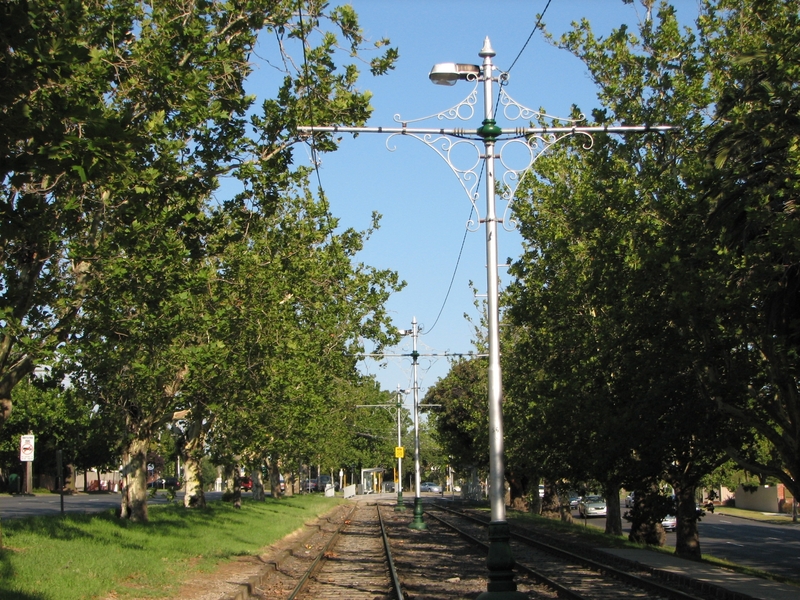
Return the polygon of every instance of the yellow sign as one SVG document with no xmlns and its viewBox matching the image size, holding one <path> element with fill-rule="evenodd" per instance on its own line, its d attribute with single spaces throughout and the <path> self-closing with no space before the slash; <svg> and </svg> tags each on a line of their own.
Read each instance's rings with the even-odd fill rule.
<svg viewBox="0 0 800 600">
<path fill-rule="evenodd" d="M 395 448 L 395 458 L 400 458 L 400 459 L 404 458 L 404 447 L 400 446 L 399 446 Z"/>
</svg>

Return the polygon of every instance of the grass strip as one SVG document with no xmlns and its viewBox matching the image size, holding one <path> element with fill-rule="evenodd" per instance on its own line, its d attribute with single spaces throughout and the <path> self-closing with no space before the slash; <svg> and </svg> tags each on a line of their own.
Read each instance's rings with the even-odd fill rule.
<svg viewBox="0 0 800 600">
<path fill-rule="evenodd" d="M 752 510 L 741 509 L 733 507 L 723 506 L 717 506 L 714 515 L 723 515 L 736 517 L 779 525 L 799 525 L 792 521 L 792 515 L 779 513 L 763 512 Z"/>
<path fill-rule="evenodd" d="M 253 554 L 328 511 L 341 501 L 318 495 L 304 495 L 275 500 L 268 498 L 263 502 L 243 500 L 241 509 L 235 509 L 230 503 L 212 502 L 206 509 L 186 509 L 178 505 L 149 507 L 150 523 L 134 523 L 117 518 L 111 510 L 94 514 L 35 517 L 3 521 L 4 550 L 0 550 L 0 599 L 31 600 L 73 600 L 106 597 L 113 591 L 117 598 L 165 597 L 177 592 L 181 583 L 197 572 L 211 570 L 222 561 L 237 556 Z"/>
</svg>

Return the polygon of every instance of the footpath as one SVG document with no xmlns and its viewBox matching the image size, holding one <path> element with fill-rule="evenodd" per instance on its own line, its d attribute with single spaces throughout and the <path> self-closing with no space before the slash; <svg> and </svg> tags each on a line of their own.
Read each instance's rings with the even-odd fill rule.
<svg viewBox="0 0 800 600">
<path fill-rule="evenodd" d="M 628 549 L 603 549 L 603 551 L 639 564 L 650 570 L 666 573 L 675 579 L 686 578 L 702 582 L 711 590 L 723 589 L 736 595 L 743 600 L 749 599 L 770 600 L 797 600 L 800 596 L 800 587 L 744 574 L 720 567 L 679 558 L 666 554 L 644 550 Z M 721 506 L 715 508 L 715 514 L 728 516 L 766 523 L 794 526 L 791 514 L 752 511 Z"/>
<path fill-rule="evenodd" d="M 726 590 L 733 594 L 724 594 L 725 599 L 794 600 L 800 599 L 800 587 L 742 574 L 731 570 L 652 551 L 633 549 L 597 549 L 638 564 L 650 571 L 663 573 L 676 580 L 687 579 L 701 582 L 707 591 Z M 723 593 L 716 596 L 723 597 Z"/>
</svg>

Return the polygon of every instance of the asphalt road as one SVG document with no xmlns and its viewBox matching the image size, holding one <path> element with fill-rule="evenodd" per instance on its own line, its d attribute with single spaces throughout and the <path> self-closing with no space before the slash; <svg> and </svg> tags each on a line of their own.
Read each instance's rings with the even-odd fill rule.
<svg viewBox="0 0 800 600">
<path fill-rule="evenodd" d="M 4 494 L 0 496 L 0 516 L 1 520 L 34 516 L 53 515 L 60 514 L 61 507 L 60 498 L 58 494 L 30 496 L 19 495 L 11 496 Z M 64 512 L 69 513 L 89 513 L 118 508 L 121 500 L 119 492 L 90 494 L 64 495 Z M 167 504 L 167 496 L 161 491 L 156 497 L 148 500 L 149 505 Z M 220 499 L 222 492 L 206 492 L 206 498 L 210 500 Z M 179 491 L 176 495 L 176 500 L 182 503 L 184 493 Z"/>
<path fill-rule="evenodd" d="M 800 525 L 786 524 L 776 525 L 718 514 L 707 513 L 698 524 L 701 552 L 715 557 L 780 575 L 800 580 Z M 586 519 L 586 525 L 605 529 L 605 518 Z M 666 544 L 672 548 L 676 545 L 676 533 L 668 532 Z M 630 524 L 623 519 L 622 523 L 624 534 L 630 533 Z M 583 523 L 577 512 L 572 511 L 576 523 Z M 622 514 L 627 509 L 623 505 Z"/>
</svg>

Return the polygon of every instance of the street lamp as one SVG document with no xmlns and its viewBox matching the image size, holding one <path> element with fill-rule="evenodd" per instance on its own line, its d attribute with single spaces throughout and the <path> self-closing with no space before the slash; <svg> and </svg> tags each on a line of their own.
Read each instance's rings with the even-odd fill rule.
<svg viewBox="0 0 800 600">
<path fill-rule="evenodd" d="M 498 182 L 495 178 L 495 164 L 498 159 L 503 167 L 502 184 L 502 197 L 510 204 L 519 183 L 534 163 L 550 146 L 570 136 L 583 135 L 585 150 L 592 147 L 594 133 L 666 132 L 671 126 L 634 125 L 622 126 L 580 126 L 583 116 L 576 119 L 558 119 L 519 104 L 504 91 L 503 86 L 508 80 L 508 74 L 500 71 L 495 79 L 492 58 L 496 55 L 487 36 L 479 55 L 483 60 L 481 65 L 454 63 L 439 63 L 432 68 L 428 78 L 435 84 L 452 86 L 459 81 L 475 82 L 475 87 L 466 98 L 454 106 L 437 114 L 411 120 L 394 117 L 400 127 L 298 126 L 298 132 L 388 133 L 387 148 L 393 150 L 388 141 L 398 135 L 413 137 L 434 150 L 448 165 L 459 180 L 478 217 L 468 223 L 468 228 L 476 232 L 481 222 L 486 224 L 486 243 L 488 338 L 489 469 L 491 520 L 489 527 L 490 548 L 487 563 L 489 572 L 487 591 L 478 596 L 479 600 L 524 599 L 525 595 L 517 592 L 513 577 L 514 562 L 509 545 L 509 530 L 505 515 L 504 492 L 502 393 L 499 340 L 499 310 L 497 224 L 502 222 L 505 229 L 513 229 L 514 221 L 497 218 L 495 192 Z M 483 121 L 478 129 L 415 128 L 408 125 L 431 119 L 467 121 L 474 117 L 479 83 L 483 84 Z M 493 85 L 496 80 L 501 84 L 498 103 L 506 120 L 525 120 L 529 126 L 502 129 L 496 123 L 493 104 Z M 416 344 L 414 357 L 415 377 L 415 400 L 414 409 L 416 440 L 415 456 L 416 482 L 415 514 L 419 498 L 416 362 Z M 504 149 L 519 148 L 527 155 L 527 163 L 514 168 L 503 159 Z M 471 146 L 478 155 L 472 163 L 456 165 L 456 151 L 464 144 Z M 477 202 L 481 167 L 485 170 L 486 211 L 482 220 Z M 530 126 L 531 121 L 547 119 L 568 124 L 550 127 Z M 482 154 L 478 144 L 484 145 Z"/>
<path fill-rule="evenodd" d="M 424 522 L 420 488 L 420 450 L 419 427 L 419 390 L 417 374 L 417 367 L 419 354 L 417 350 L 418 326 L 416 317 L 412 317 L 412 330 L 399 330 L 400 335 L 411 335 L 413 343 L 411 353 L 413 369 L 413 415 L 414 437 L 414 474 L 415 494 L 413 520 L 408 524 L 409 528 L 420 530 L 428 529 Z"/>
<path fill-rule="evenodd" d="M 490 548 L 487 563 L 489 574 L 487 589 L 479 598 L 527 598 L 525 594 L 517 592 L 513 576 L 514 562 L 509 543 L 510 535 L 505 513 L 505 496 L 503 450 L 502 387 L 499 340 L 499 309 L 497 223 L 495 200 L 495 142 L 502 131 L 495 123 L 493 105 L 493 69 L 492 58 L 495 54 L 487 37 L 479 54 L 483 61 L 482 66 L 445 63 L 435 65 L 428 76 L 434 84 L 452 85 L 459 80 L 483 81 L 484 117 L 481 127 L 475 132 L 484 142 L 486 211 L 485 215 L 486 235 L 488 350 L 489 473 L 491 521 L 489 525 Z"/>
</svg>

